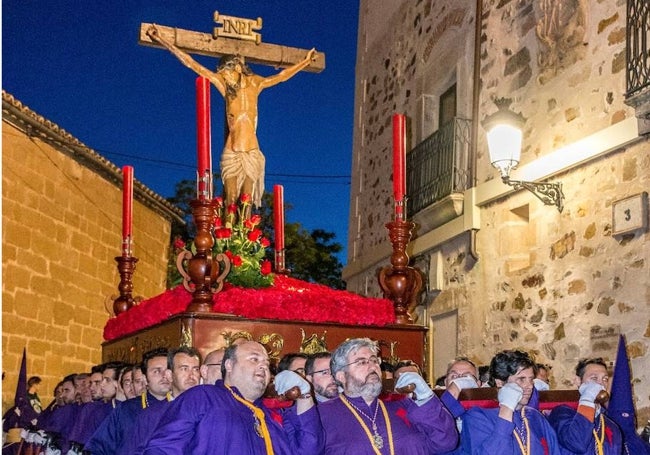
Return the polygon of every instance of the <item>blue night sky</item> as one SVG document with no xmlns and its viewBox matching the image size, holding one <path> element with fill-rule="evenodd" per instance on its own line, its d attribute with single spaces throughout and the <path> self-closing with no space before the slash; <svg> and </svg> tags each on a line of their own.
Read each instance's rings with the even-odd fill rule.
<svg viewBox="0 0 650 455">
<path fill-rule="evenodd" d="M 306 49 L 313 47 L 326 54 L 326 69 L 320 73 L 301 73 L 284 83 L 266 90 L 260 95 L 258 135 L 262 150 L 266 157 L 266 191 L 272 191 L 273 184 L 284 184 L 285 202 L 294 208 L 286 213 L 286 222 L 300 222 L 306 229 L 322 228 L 336 233 L 336 241 L 346 247 L 348 225 L 358 4 L 355 0 L 328 2 L 309 0 L 242 0 L 234 1 L 174 0 L 101 0 L 86 2 L 67 0 L 5 0 L 2 4 L 2 84 L 4 89 L 37 113 L 54 122 L 118 166 L 133 165 L 137 179 L 164 197 L 173 195 L 175 184 L 182 179 L 194 179 L 196 162 L 195 75 L 167 51 L 137 45 L 140 22 L 150 22 L 208 33 L 214 28 L 213 13 L 249 18 L 263 17 L 262 42 Z M 223 142 L 223 99 L 212 87 L 212 153 L 216 173 Z M 252 66 L 256 73 L 266 75 L 276 72 L 275 68 Z M 208 68 L 216 67 L 217 59 L 197 57 Z"/>
</svg>

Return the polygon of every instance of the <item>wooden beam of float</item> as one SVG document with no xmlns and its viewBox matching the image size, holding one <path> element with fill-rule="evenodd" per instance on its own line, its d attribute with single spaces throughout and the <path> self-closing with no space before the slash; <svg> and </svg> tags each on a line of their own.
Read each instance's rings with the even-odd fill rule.
<svg viewBox="0 0 650 455">
<path fill-rule="evenodd" d="M 244 56 L 247 63 L 261 64 L 281 68 L 288 67 L 304 59 L 309 49 L 303 49 L 265 43 L 256 44 L 255 42 L 221 36 L 214 38 L 212 34 L 164 26 L 156 24 L 159 34 L 183 50 L 191 54 L 196 54 L 219 58 L 224 55 L 235 54 Z M 161 44 L 154 42 L 147 34 L 147 30 L 154 24 L 148 23 L 141 23 L 138 44 L 151 47 L 164 48 Z M 317 52 L 314 60 L 303 71 L 318 73 L 325 69 L 325 53 Z"/>
</svg>

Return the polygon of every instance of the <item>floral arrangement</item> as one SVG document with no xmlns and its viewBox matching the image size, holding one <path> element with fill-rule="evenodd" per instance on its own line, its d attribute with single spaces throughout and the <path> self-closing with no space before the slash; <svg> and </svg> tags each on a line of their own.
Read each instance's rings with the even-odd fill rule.
<svg viewBox="0 0 650 455">
<path fill-rule="evenodd" d="M 245 288 L 226 284 L 221 292 L 213 295 L 213 312 L 222 313 L 253 319 L 296 320 L 320 323 L 337 323 L 341 324 L 381 326 L 395 323 L 394 305 L 389 299 L 364 297 L 348 291 L 336 290 L 323 285 L 311 283 L 277 274 L 272 285 L 266 288 L 257 289 Z M 192 294 L 180 285 L 157 296 L 144 300 L 138 305 L 108 320 L 104 330 L 104 339 L 108 341 L 130 334 L 162 322 L 176 314 L 183 313 L 192 299 Z"/>
<path fill-rule="evenodd" d="M 238 204 L 232 204 L 225 208 L 227 213 L 223 213 L 223 202 L 221 198 L 215 198 L 217 208 L 214 223 L 213 235 L 215 240 L 213 248 L 213 256 L 223 253 L 231 260 L 231 270 L 225 281 L 234 285 L 249 288 L 258 288 L 272 286 L 274 278 L 270 261 L 264 258 L 266 249 L 270 244 L 269 238 L 264 237 L 262 230 L 258 228 L 261 221 L 261 216 L 257 214 L 250 215 L 251 197 L 247 194 L 242 194 Z"/>
<path fill-rule="evenodd" d="M 251 201 L 250 195 L 242 194 L 238 204 L 232 204 L 225 208 L 222 198 L 218 197 L 214 199 L 216 210 L 211 231 L 214 241 L 212 252 L 214 258 L 220 253 L 227 256 L 231 264 L 231 270 L 224 281 L 233 285 L 248 288 L 261 288 L 271 286 L 274 280 L 271 262 L 265 258 L 266 249 L 271 244 L 260 228 L 261 216 L 256 214 L 250 215 Z M 193 243 L 187 244 L 178 236 L 172 241 L 173 254 L 168 264 L 168 287 L 171 288 L 181 283 L 183 279 L 176 267 L 176 257 L 186 250 L 196 253 Z"/>
</svg>

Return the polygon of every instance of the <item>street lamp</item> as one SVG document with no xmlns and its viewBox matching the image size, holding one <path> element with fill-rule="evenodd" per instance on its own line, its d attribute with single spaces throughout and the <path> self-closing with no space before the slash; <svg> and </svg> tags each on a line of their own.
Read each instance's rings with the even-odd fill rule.
<svg viewBox="0 0 650 455">
<path fill-rule="evenodd" d="M 520 160 L 522 144 L 522 131 L 525 120 L 523 116 L 510 110 L 511 99 L 505 98 L 499 98 L 494 101 L 498 108 L 498 111 L 489 116 L 483 121 L 483 125 L 487 132 L 488 147 L 491 164 L 499 170 L 503 182 L 517 190 L 524 188 L 531 192 L 546 205 L 555 205 L 560 213 L 563 209 L 563 200 L 562 183 L 529 182 L 510 179 L 510 173 L 518 164 Z"/>
</svg>

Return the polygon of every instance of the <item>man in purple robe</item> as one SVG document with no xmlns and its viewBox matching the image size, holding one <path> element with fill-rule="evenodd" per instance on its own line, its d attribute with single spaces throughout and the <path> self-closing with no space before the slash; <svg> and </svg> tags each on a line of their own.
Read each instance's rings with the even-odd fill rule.
<svg viewBox="0 0 650 455">
<path fill-rule="evenodd" d="M 549 421 L 556 432 L 563 454 L 599 454 L 604 455 L 623 454 L 623 440 L 621 431 L 616 423 L 607 416 L 598 399 L 599 393 L 605 390 L 608 384 L 609 376 L 606 363 L 600 358 L 581 360 L 576 367 L 576 383 L 579 387 L 580 397 L 577 411 L 564 405 L 557 406 L 550 412 Z"/>
<path fill-rule="evenodd" d="M 167 356 L 168 362 L 167 373 L 171 381 L 172 395 L 172 400 L 177 398 L 187 390 L 199 384 L 201 359 L 200 354 L 195 348 L 182 346 L 170 351 Z M 148 441 L 168 406 L 167 401 L 163 401 L 165 405 L 146 408 L 138 414 L 128 438 L 125 439 L 121 452 L 126 454 L 135 455 L 142 453 Z"/>
<path fill-rule="evenodd" d="M 317 403 L 324 402 L 333 399 L 338 398 L 339 393 L 337 384 L 332 375 L 330 364 L 331 358 L 331 353 L 327 352 L 319 352 L 310 355 L 305 364 L 306 379 L 312 384 Z"/>
<path fill-rule="evenodd" d="M 468 410 L 464 415 L 461 436 L 461 447 L 464 453 L 477 454 L 519 455 L 523 453 L 530 455 L 555 455 L 560 453 L 555 433 L 542 414 L 535 409 L 527 406 L 534 389 L 535 364 L 527 353 L 519 351 L 502 351 L 491 360 L 490 374 L 499 389 L 498 396 L 499 408 L 485 409 L 476 407 Z"/>
<path fill-rule="evenodd" d="M 99 426 L 83 449 L 95 455 L 112 455 L 120 453 L 124 443 L 130 436 L 138 414 L 147 408 L 161 406 L 170 398 L 171 382 L 167 373 L 167 348 L 158 348 L 147 352 L 143 356 L 142 368 L 148 382 L 148 390 L 136 397 L 120 403 Z"/>
<path fill-rule="evenodd" d="M 102 380 L 100 388 L 101 395 L 101 399 L 85 403 L 81 407 L 79 411 L 78 416 L 70 432 L 69 437 L 72 446 L 75 451 L 80 453 L 87 442 L 104 420 L 116 407 L 117 379 L 122 362 L 109 362 L 102 365 L 101 372 L 102 376 Z M 89 386 L 88 387 L 88 396 L 92 396 Z"/>
<path fill-rule="evenodd" d="M 74 384 L 75 373 L 63 378 L 61 392 L 61 399 L 64 405 L 55 409 L 47 418 L 45 421 L 39 422 L 39 427 L 48 434 L 51 444 L 59 448 L 62 453 L 67 453 L 70 447 L 69 435 L 81 407 L 76 401 L 76 390 Z"/>
<path fill-rule="evenodd" d="M 411 384 L 415 386 L 414 395 L 409 398 L 384 403 L 378 398 L 382 390 L 381 369 L 377 343 L 367 338 L 346 340 L 333 352 L 331 362 L 332 374 L 343 391 L 339 398 L 318 404 L 325 435 L 325 453 L 336 455 L 341 454 L 369 455 L 384 454 L 419 455 L 441 453 L 454 449 L 457 445 L 458 435 L 453 418 L 421 376 L 414 372 L 404 372 L 398 379 L 395 387 L 400 388 Z"/>
<path fill-rule="evenodd" d="M 319 454 L 322 450 L 322 430 L 317 410 L 309 393 L 310 387 L 305 379 L 290 371 L 281 372 L 275 379 L 276 390 L 281 395 L 295 386 L 299 387 L 301 395 L 287 412 L 273 415 L 264 405 L 261 399 L 270 381 L 269 359 L 268 354 L 262 345 L 251 340 L 227 347 L 222 362 L 222 379 L 214 385 L 203 385 L 191 388 L 170 404 L 144 451 L 145 455 L 164 454 L 200 454 L 223 455 L 238 454 L 255 455 L 270 454 L 281 455 L 298 453 L 305 454 Z"/>
</svg>

